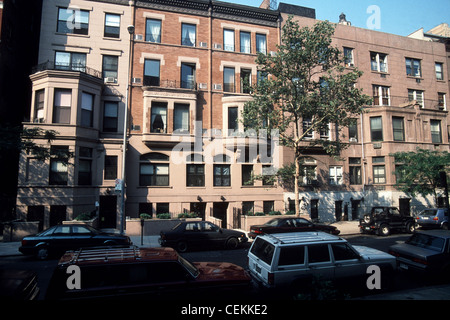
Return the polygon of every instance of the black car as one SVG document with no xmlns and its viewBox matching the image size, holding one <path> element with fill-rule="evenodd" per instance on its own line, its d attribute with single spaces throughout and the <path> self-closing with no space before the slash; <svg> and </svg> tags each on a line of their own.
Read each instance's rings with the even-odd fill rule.
<svg viewBox="0 0 450 320">
<path fill-rule="evenodd" d="M 170 230 L 160 232 L 160 237 L 159 241 L 162 246 L 171 247 L 180 252 L 185 252 L 192 247 L 215 247 L 233 249 L 237 248 L 240 244 L 249 241 L 245 233 L 233 230 L 223 229 L 210 222 L 204 221 L 192 221 L 190 222 L 182 222 L 180 223 Z"/>
<path fill-rule="evenodd" d="M 361 233 L 375 233 L 382 236 L 386 236 L 390 235 L 392 231 L 411 233 L 415 232 L 415 219 L 409 215 L 403 214 L 395 207 L 380 206 L 378 207 L 372 207 L 371 212 L 364 215 L 363 219 L 360 219 L 360 223 L 359 225 Z"/>
<path fill-rule="evenodd" d="M 5 269 L 0 271 L 0 301 L 14 301 L 33 300 L 37 300 L 40 290 L 38 286 L 37 277 L 37 273 L 33 271 L 29 270 Z"/>
<path fill-rule="evenodd" d="M 316 224 L 303 218 L 296 218 L 290 217 L 288 218 L 275 218 L 269 221 L 262 225 L 255 225 L 250 227 L 249 237 L 253 239 L 260 235 L 267 234 L 280 233 L 310 231 L 321 231 L 329 233 L 337 236 L 340 232 L 335 226 L 333 226 L 322 224 Z"/>
<path fill-rule="evenodd" d="M 43 260 L 54 254 L 62 254 L 68 250 L 73 250 L 84 247 L 100 246 L 129 245 L 131 242 L 129 236 L 106 233 L 84 224 L 69 224 L 67 225 L 60 225 L 54 226 L 35 235 L 27 236 L 23 238 L 21 247 L 19 247 L 19 251 L 25 255 L 34 255 L 38 258 Z"/>
<path fill-rule="evenodd" d="M 416 271 L 433 276 L 443 277 L 446 280 L 450 280 L 450 231 L 446 230 L 429 230 L 415 232 L 405 243 L 397 244 L 390 246 L 389 253 L 397 257 L 398 266 L 401 270 Z"/>
</svg>

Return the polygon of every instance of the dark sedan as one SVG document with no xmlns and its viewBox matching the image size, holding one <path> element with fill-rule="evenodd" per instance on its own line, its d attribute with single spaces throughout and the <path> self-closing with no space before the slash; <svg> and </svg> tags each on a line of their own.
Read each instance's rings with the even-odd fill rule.
<svg viewBox="0 0 450 320">
<path fill-rule="evenodd" d="M 404 243 L 396 244 L 390 247 L 389 253 L 397 257 L 398 267 L 401 269 L 411 271 L 417 271 L 428 274 L 432 276 L 441 276 L 450 279 L 450 231 L 446 230 L 432 230 L 428 231 L 419 231 L 415 233 Z"/>
<path fill-rule="evenodd" d="M 105 233 L 84 224 L 71 224 L 69 225 L 60 225 L 54 226 L 35 235 L 27 236 L 23 238 L 21 247 L 19 247 L 19 251 L 25 255 L 34 255 L 39 259 L 43 260 L 54 254 L 62 254 L 68 250 L 74 250 L 83 247 L 125 245 L 129 245 L 131 242 L 129 236 L 115 234 Z"/>
<path fill-rule="evenodd" d="M 328 225 L 322 224 L 316 224 L 303 218 L 295 218 L 291 217 L 289 218 L 275 218 L 269 221 L 262 225 L 255 225 L 250 227 L 249 237 L 253 239 L 260 235 L 266 234 L 281 233 L 295 232 L 310 231 L 321 231 L 329 233 L 337 236 L 340 232 L 336 227 Z"/>
<path fill-rule="evenodd" d="M 171 247 L 180 252 L 185 252 L 189 249 L 195 247 L 215 247 L 231 249 L 237 248 L 240 244 L 249 241 L 245 234 L 245 233 L 233 230 L 223 229 L 210 222 L 204 221 L 193 221 L 189 222 L 182 222 L 177 225 L 171 230 L 161 231 L 159 241 L 162 246 Z"/>
</svg>

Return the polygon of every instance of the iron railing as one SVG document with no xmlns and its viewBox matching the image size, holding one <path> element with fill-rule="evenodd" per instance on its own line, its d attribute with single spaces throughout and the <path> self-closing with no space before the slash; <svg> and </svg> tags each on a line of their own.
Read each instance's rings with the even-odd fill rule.
<svg viewBox="0 0 450 320">
<path fill-rule="evenodd" d="M 32 74 L 39 72 L 49 70 L 57 70 L 66 71 L 81 72 L 100 79 L 102 78 L 102 72 L 86 66 L 81 64 L 60 64 L 56 63 L 53 61 L 47 61 L 47 62 L 39 64 L 32 69 Z"/>
</svg>

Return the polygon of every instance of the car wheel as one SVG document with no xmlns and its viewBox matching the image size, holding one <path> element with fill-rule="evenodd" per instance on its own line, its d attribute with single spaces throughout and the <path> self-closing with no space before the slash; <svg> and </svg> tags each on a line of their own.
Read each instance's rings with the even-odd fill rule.
<svg viewBox="0 0 450 320">
<path fill-rule="evenodd" d="M 187 252 L 188 248 L 188 245 L 186 241 L 180 241 L 179 243 L 178 241 L 177 247 L 177 251 L 182 253 Z"/>
<path fill-rule="evenodd" d="M 415 229 L 415 224 L 410 222 L 408 224 L 407 222 L 406 228 L 406 232 L 409 233 L 414 233 Z"/>
<path fill-rule="evenodd" d="M 444 223 L 443 225 L 442 223 L 442 229 L 445 230 L 449 230 L 448 225 L 448 223 Z"/>
<path fill-rule="evenodd" d="M 49 256 L 49 251 L 47 247 L 43 246 L 42 246 L 38 248 L 36 254 L 36 258 L 40 260 L 46 260 Z"/>
<path fill-rule="evenodd" d="M 226 243 L 226 247 L 229 249 L 236 249 L 238 247 L 239 243 L 238 239 L 236 238 L 232 238 L 228 239 Z"/>
<path fill-rule="evenodd" d="M 378 234 L 383 236 L 387 236 L 390 235 L 391 231 L 389 225 L 385 224 L 381 225 L 378 231 Z"/>
</svg>

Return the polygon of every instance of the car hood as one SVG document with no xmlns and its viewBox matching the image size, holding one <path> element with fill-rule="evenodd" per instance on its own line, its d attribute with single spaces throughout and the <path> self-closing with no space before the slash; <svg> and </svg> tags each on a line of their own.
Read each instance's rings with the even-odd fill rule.
<svg viewBox="0 0 450 320">
<path fill-rule="evenodd" d="M 400 255 L 404 255 L 423 258 L 428 257 L 439 254 L 441 253 L 439 252 L 425 248 L 419 247 L 412 245 L 404 243 L 400 243 L 402 244 L 396 244 L 391 246 L 390 249 L 391 250 L 400 254 Z"/>
<path fill-rule="evenodd" d="M 250 282 L 251 280 L 249 276 L 245 270 L 241 267 L 231 263 L 221 262 L 196 262 L 192 264 L 194 264 L 198 269 L 200 273 L 197 278 L 200 281 L 231 281 Z"/>
<path fill-rule="evenodd" d="M 362 246 L 353 246 L 358 252 L 362 257 L 365 260 L 369 260 L 367 261 L 374 260 L 390 259 L 394 260 L 396 259 L 395 257 L 387 253 L 373 248 Z"/>
</svg>

